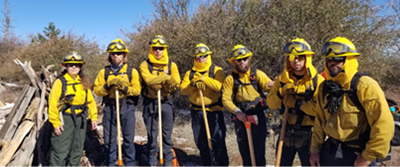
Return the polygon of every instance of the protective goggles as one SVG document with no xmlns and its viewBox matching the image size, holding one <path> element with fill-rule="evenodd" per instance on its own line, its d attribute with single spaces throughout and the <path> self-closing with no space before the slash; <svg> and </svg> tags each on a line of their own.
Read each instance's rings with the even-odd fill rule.
<svg viewBox="0 0 400 167">
<path fill-rule="evenodd" d="M 326 58 L 326 59 L 328 63 L 333 62 L 340 62 L 338 63 L 343 62 L 346 60 L 346 57 L 344 56 L 340 57 L 332 57 Z"/>
<path fill-rule="evenodd" d="M 82 61 L 82 56 L 78 54 L 74 53 L 73 53 L 69 55 L 67 55 L 64 59 L 64 61 L 73 61 L 77 60 L 78 61 Z"/>
<path fill-rule="evenodd" d="M 327 55 L 332 51 L 335 55 L 343 54 L 347 52 L 348 52 L 356 53 L 358 51 L 354 50 L 353 50 L 349 47 L 348 46 L 341 43 L 335 42 L 327 42 L 329 43 L 325 43 L 323 46 L 322 54 L 326 56 Z"/>
<path fill-rule="evenodd" d="M 113 49 L 117 48 L 117 50 L 122 50 L 126 49 L 125 45 L 119 42 L 112 42 L 114 43 L 110 43 L 108 46 L 107 50 L 115 50 Z"/>
<path fill-rule="evenodd" d="M 306 59 L 306 55 L 295 55 L 289 54 L 288 57 L 289 61 L 295 61 L 293 60 L 298 59 L 300 61 L 302 61 Z"/>
<path fill-rule="evenodd" d="M 232 56 L 232 57 L 236 58 L 242 55 L 243 55 L 243 56 L 248 54 L 250 51 L 246 48 L 238 48 L 237 50 L 233 51 Z"/>
<path fill-rule="evenodd" d="M 155 37 L 153 38 L 149 41 L 149 43 L 150 45 L 160 43 L 162 45 L 168 45 L 168 44 L 165 39 L 164 39 L 160 37 Z"/>
<path fill-rule="evenodd" d="M 285 53 L 289 53 L 288 54 L 292 52 L 294 50 L 296 50 L 297 53 L 301 53 L 307 51 L 311 51 L 311 50 L 308 46 L 303 43 L 297 42 L 290 42 L 292 43 L 288 43 L 284 48 Z"/>
<path fill-rule="evenodd" d="M 207 47 L 201 46 L 196 48 L 195 49 L 194 54 L 196 55 L 201 54 L 205 54 L 210 51 L 209 50 Z"/>
</svg>

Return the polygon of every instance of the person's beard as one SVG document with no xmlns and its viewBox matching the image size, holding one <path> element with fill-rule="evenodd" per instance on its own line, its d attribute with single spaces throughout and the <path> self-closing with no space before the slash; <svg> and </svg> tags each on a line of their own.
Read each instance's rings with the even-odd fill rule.
<svg viewBox="0 0 400 167">
<path fill-rule="evenodd" d="M 246 64 L 244 68 L 242 68 L 239 66 L 235 66 L 235 68 L 238 72 L 243 73 L 247 72 L 250 66 L 248 63 L 247 66 Z"/>
</svg>

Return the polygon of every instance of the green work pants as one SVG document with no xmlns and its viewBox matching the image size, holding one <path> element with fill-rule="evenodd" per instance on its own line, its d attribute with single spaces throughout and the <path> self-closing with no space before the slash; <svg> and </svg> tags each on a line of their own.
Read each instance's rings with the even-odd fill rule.
<svg viewBox="0 0 400 167">
<path fill-rule="evenodd" d="M 82 157 L 85 138 L 86 132 L 86 125 L 87 127 L 86 120 L 81 116 L 77 116 L 74 122 L 72 115 L 65 114 L 63 115 L 64 123 L 64 127 L 63 125 L 64 130 L 60 136 L 55 135 L 53 131 L 51 138 L 51 143 L 52 147 L 51 151 L 50 166 L 80 166 L 81 157 Z"/>
</svg>

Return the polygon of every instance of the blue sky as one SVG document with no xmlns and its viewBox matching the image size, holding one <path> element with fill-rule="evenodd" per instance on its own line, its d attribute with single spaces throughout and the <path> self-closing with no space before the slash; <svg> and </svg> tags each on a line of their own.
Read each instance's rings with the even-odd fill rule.
<svg viewBox="0 0 400 167">
<path fill-rule="evenodd" d="M 61 31 L 66 33 L 70 31 L 77 35 L 85 35 L 87 39 L 95 38 L 100 45 L 105 47 L 108 43 L 117 38 L 124 38 L 119 29 L 134 31 L 133 24 L 139 22 L 144 17 L 152 17 L 154 9 L 149 0 L 63 0 L 19 0 L 15 1 L 9 0 L 11 22 L 12 26 L 15 26 L 11 30 L 18 38 L 29 41 L 29 34 L 35 34 L 40 33 L 48 26 L 49 22 L 53 22 Z M 372 0 L 377 4 L 384 4 L 388 0 Z M 4 0 L 0 0 L 0 10 L 4 12 Z M 191 8 L 192 11 L 200 0 L 191 0 L 195 3 Z M 1 21 L 4 20 L 3 14 L 0 14 Z M 0 30 L 4 30 L 3 25 Z"/>
<path fill-rule="evenodd" d="M 9 0 L 9 4 L 11 12 L 10 16 L 12 20 L 11 24 L 15 27 L 10 30 L 18 37 L 27 40 L 29 34 L 35 34 L 40 33 L 48 26 L 49 22 L 53 22 L 62 32 L 66 32 L 71 31 L 77 35 L 85 35 L 87 39 L 91 39 L 95 37 L 100 46 L 105 46 L 114 39 L 124 37 L 120 32 L 120 29 L 133 31 L 133 24 L 141 20 L 142 16 L 147 17 L 152 16 L 154 9 L 149 0 L 120 0 L 116 1 L 112 0 L 21 0 L 15 1 Z M 3 0 L 1 0 L 0 9 L 3 13 L 4 9 Z M 1 20 L 4 20 L 4 14 L 0 15 Z M 5 29 L 2 25 L 1 30 Z"/>
</svg>

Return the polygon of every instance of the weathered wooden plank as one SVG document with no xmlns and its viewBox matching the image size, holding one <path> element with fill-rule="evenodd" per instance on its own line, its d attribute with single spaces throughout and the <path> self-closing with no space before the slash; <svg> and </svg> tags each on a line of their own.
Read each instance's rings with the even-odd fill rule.
<svg viewBox="0 0 400 167">
<path fill-rule="evenodd" d="M 13 157 L 16 157 L 6 166 L 27 166 L 31 165 L 30 159 L 27 157 L 31 157 L 33 154 L 35 148 L 36 142 L 36 137 L 37 131 L 36 129 L 32 129 L 29 134 L 28 137 L 25 138 L 21 146 L 18 150 Z"/>
<path fill-rule="evenodd" d="M 40 101 L 40 98 L 38 97 L 34 97 L 29 106 L 27 110 L 26 109 L 26 114 L 24 118 L 22 119 L 25 120 L 29 120 L 35 122 L 37 117 L 38 110 Z"/>
<path fill-rule="evenodd" d="M 12 109 L 8 115 L 7 115 L 5 124 L 3 126 L 0 131 L 0 139 L 3 139 L 6 134 L 8 130 L 11 125 L 12 121 L 11 121 L 13 118 L 15 114 L 18 110 L 21 104 L 24 99 L 26 94 L 28 91 L 30 87 L 29 85 L 25 85 L 21 93 L 21 94 L 18 99 L 15 103 Z"/>
<path fill-rule="evenodd" d="M 20 123 L 22 118 L 26 112 L 26 110 L 31 101 L 32 98 L 36 90 L 36 88 L 32 87 L 30 87 L 28 91 L 25 96 L 25 97 L 18 110 L 12 119 L 10 119 L 10 125 L 6 132 L 5 136 L 4 134 L 3 142 L 9 142 L 14 135 L 16 130 L 18 127 Z"/>
<path fill-rule="evenodd" d="M 34 124 L 34 122 L 30 121 L 24 121 L 18 129 L 12 141 L 8 144 L 7 144 L 0 154 L 0 166 L 5 166 L 8 164 L 15 152 L 18 148 L 25 137 L 32 128 Z"/>
</svg>

